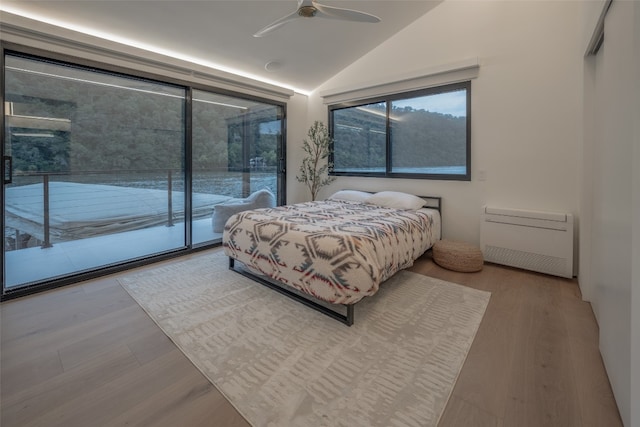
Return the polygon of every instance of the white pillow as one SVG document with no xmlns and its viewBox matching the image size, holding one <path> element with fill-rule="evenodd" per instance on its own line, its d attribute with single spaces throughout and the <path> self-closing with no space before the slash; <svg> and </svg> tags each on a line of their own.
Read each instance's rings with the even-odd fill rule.
<svg viewBox="0 0 640 427">
<path fill-rule="evenodd" d="M 372 194 L 367 192 L 354 190 L 340 190 L 335 193 L 328 198 L 328 199 L 345 201 L 362 202 L 362 203 L 366 202 L 368 198 L 372 196 Z"/>
<path fill-rule="evenodd" d="M 384 207 L 399 209 L 409 209 L 416 210 L 422 208 L 426 202 L 421 198 L 411 194 L 401 192 L 389 191 L 382 191 L 372 195 L 367 199 L 366 203 L 373 204 Z"/>
</svg>

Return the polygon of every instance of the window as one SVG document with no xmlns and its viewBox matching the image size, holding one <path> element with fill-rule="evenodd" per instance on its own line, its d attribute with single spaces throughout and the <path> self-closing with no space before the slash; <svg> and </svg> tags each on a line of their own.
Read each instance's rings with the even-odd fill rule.
<svg viewBox="0 0 640 427">
<path fill-rule="evenodd" d="M 4 99 L 2 121 L 3 135 L 0 146 L 4 184 L 0 190 L 4 242 L 0 265 L 2 280 L 0 297 L 13 296 L 134 265 L 220 243 L 222 234 L 212 228 L 212 213 L 216 205 L 267 187 L 284 203 L 285 127 L 286 109 L 283 103 L 206 87 L 195 88 L 188 81 L 165 82 L 161 76 L 137 75 L 131 71 L 87 61 L 78 65 L 73 58 L 27 48 L 10 50 L 1 45 L 0 50 L 4 65 L 0 69 Z"/>
<path fill-rule="evenodd" d="M 203 90 L 194 89 L 192 111 L 192 190 L 195 195 L 209 194 L 242 198 L 257 190 L 268 189 L 275 195 L 280 194 L 283 183 L 281 174 L 284 155 L 283 123 L 284 113 L 283 107 L 258 100 L 240 98 Z M 212 233 L 211 220 L 211 209 L 207 209 L 205 214 L 207 221 L 193 227 L 193 244 L 199 244 L 221 239 L 221 233 Z"/>
<path fill-rule="evenodd" d="M 354 103 L 334 105 L 329 107 L 330 132 L 334 140 L 332 151 L 332 175 L 367 176 L 453 180 L 470 180 L 470 81 L 453 84 L 366 100 Z"/>
</svg>

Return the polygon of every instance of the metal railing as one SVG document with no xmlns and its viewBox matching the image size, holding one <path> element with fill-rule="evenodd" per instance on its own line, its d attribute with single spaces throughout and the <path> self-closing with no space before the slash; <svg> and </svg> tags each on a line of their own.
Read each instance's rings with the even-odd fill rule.
<svg viewBox="0 0 640 427">
<path fill-rule="evenodd" d="M 125 171 L 119 170 L 117 171 L 84 171 L 72 174 L 60 172 L 38 173 L 28 173 L 30 172 L 15 173 L 13 177 L 41 177 L 43 188 L 43 236 L 41 248 L 49 248 L 53 246 L 51 239 L 50 193 L 50 176 L 68 176 L 109 175 L 113 175 L 126 173 L 137 174 L 141 173 L 138 171 Z M 170 227 L 174 226 L 173 202 L 173 174 L 174 170 L 146 170 L 145 173 L 166 173 L 167 191 L 167 217 L 166 226 Z M 18 235 L 19 230 L 16 230 L 16 249 L 20 249 L 18 246 L 20 245 Z"/>
<path fill-rule="evenodd" d="M 52 239 L 52 217 L 51 207 L 52 199 L 52 184 L 57 181 L 90 184 L 112 185 L 122 187 L 166 190 L 166 219 L 163 223 L 168 227 L 174 227 L 177 215 L 173 192 L 185 190 L 185 172 L 178 169 L 147 169 L 143 171 L 137 170 L 113 170 L 61 172 L 43 172 L 13 171 L 13 182 L 9 187 L 20 187 L 25 185 L 42 184 L 42 235 L 27 231 L 5 223 L 5 243 L 5 251 L 27 247 L 29 239 L 35 239 L 29 244 L 49 249 L 57 240 Z M 203 171 L 194 171 L 190 188 L 193 193 L 204 193 L 236 197 L 246 197 L 250 192 L 252 187 L 259 188 L 270 188 L 275 194 L 277 185 L 277 174 L 275 168 L 263 168 L 266 170 L 248 172 L 243 170 L 238 171 L 222 168 Z M 23 242 L 25 235 L 31 236 Z M 14 247 L 9 250 L 7 245 Z M 15 245 L 10 241 L 15 239 Z"/>
</svg>

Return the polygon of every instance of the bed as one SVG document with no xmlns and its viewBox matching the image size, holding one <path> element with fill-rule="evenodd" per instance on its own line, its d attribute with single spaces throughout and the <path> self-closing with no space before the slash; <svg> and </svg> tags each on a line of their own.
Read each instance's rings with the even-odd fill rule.
<svg viewBox="0 0 640 427">
<path fill-rule="evenodd" d="M 441 237 L 440 197 L 420 197 L 398 192 L 370 193 L 344 190 L 336 193 L 326 200 L 239 212 L 228 219 L 223 230 L 223 249 L 228 258 L 230 268 L 349 325 L 353 325 L 355 304 L 363 298 L 375 294 L 383 282 L 398 271 L 409 267 Z"/>
</svg>

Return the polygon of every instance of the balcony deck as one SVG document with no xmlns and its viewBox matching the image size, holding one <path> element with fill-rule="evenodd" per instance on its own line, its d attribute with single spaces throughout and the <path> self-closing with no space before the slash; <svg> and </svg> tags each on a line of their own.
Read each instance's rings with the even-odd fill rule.
<svg viewBox="0 0 640 427">
<path fill-rule="evenodd" d="M 5 252 L 6 283 L 5 288 L 9 289 L 46 279 L 83 271 L 180 248 L 184 246 L 184 223 L 177 223 L 171 227 L 162 225 L 143 229 L 56 243 L 50 248 L 33 247 Z M 210 218 L 193 221 L 192 231 L 194 244 L 219 240 L 222 234 L 213 232 Z"/>
</svg>

